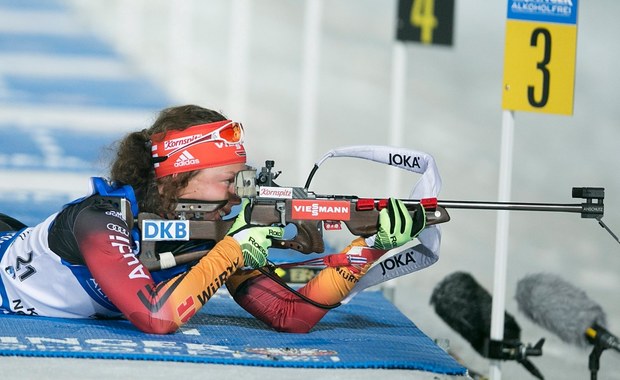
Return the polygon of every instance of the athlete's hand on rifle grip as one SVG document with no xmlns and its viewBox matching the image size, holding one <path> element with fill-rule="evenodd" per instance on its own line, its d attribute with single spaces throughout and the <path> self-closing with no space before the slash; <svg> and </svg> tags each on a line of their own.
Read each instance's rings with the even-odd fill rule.
<svg viewBox="0 0 620 380">
<path fill-rule="evenodd" d="M 271 238 L 275 238 L 282 239 L 284 232 L 284 228 L 280 227 L 262 226 L 255 226 L 250 224 L 250 214 L 251 210 L 249 208 L 250 202 L 248 198 L 243 198 L 241 204 L 241 210 L 227 234 L 228 236 L 232 236 L 240 245 L 244 261 L 245 267 L 255 268 L 264 267 L 267 263 L 268 249 L 272 244 Z"/>
<path fill-rule="evenodd" d="M 426 217 L 424 207 L 420 204 L 417 205 L 412 217 L 404 203 L 400 199 L 390 198 L 388 201 L 388 206 L 380 211 L 378 221 L 378 230 L 375 236 L 373 247 L 381 249 L 390 249 L 401 246 L 415 238 L 425 228 L 426 222 Z"/>
</svg>

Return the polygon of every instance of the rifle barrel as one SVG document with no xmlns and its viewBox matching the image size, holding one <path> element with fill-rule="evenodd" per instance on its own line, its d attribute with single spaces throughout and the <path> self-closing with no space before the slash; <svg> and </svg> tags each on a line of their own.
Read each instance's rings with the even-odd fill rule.
<svg viewBox="0 0 620 380">
<path fill-rule="evenodd" d="M 500 202 L 478 201 L 465 201 L 437 200 L 437 205 L 447 209 L 466 209 L 489 210 L 504 210 L 527 211 L 568 212 L 566 213 L 580 213 L 583 217 L 590 218 L 603 217 L 604 207 L 601 199 L 597 199 L 596 203 L 590 199 L 586 199 L 586 203 L 559 204 L 561 203 Z M 353 196 L 333 195 L 329 196 L 323 195 L 317 195 L 317 198 L 330 199 L 339 199 L 355 201 L 357 197 Z M 414 205 L 420 203 L 420 199 L 400 199 L 407 205 Z M 379 203 L 379 199 L 375 199 L 375 203 Z"/>
<path fill-rule="evenodd" d="M 543 203 L 530 203 L 508 202 L 490 202 L 468 201 L 448 201 L 438 200 L 437 204 L 446 208 L 467 209 L 494 210 L 510 210 L 533 211 L 569 212 L 576 213 L 582 213 L 584 210 L 582 204 L 565 204 Z"/>
</svg>

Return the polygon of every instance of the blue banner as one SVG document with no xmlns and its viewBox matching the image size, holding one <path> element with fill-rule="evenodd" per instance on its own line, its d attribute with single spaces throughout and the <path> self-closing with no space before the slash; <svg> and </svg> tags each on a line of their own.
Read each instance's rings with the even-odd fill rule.
<svg viewBox="0 0 620 380">
<path fill-rule="evenodd" d="M 578 0 L 508 0 L 507 18 L 509 19 L 548 22 L 577 25 L 577 14 Z"/>
</svg>

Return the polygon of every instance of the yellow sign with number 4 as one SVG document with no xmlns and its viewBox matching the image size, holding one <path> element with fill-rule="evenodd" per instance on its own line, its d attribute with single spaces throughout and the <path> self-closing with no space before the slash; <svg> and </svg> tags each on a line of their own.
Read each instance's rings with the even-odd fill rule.
<svg viewBox="0 0 620 380">
<path fill-rule="evenodd" d="M 453 31 L 454 5 L 454 0 L 399 0 L 398 10 L 397 31 L 397 39 L 401 41 L 415 41 L 427 45 L 452 45 Z"/>
<path fill-rule="evenodd" d="M 434 12 L 435 2 L 434 0 L 414 0 L 411 8 L 410 21 L 411 25 L 420 29 L 420 41 L 427 44 L 432 43 L 433 35 L 433 31 L 437 26 L 437 19 Z"/>
</svg>

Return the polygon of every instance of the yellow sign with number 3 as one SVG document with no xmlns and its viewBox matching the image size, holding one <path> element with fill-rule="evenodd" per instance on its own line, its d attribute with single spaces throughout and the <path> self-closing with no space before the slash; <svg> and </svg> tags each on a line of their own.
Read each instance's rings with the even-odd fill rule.
<svg viewBox="0 0 620 380">
<path fill-rule="evenodd" d="M 573 115 L 573 101 L 577 29 L 575 25 L 556 23 L 545 23 L 517 20 L 508 20 L 506 24 L 506 36 L 502 109 Z"/>
</svg>

